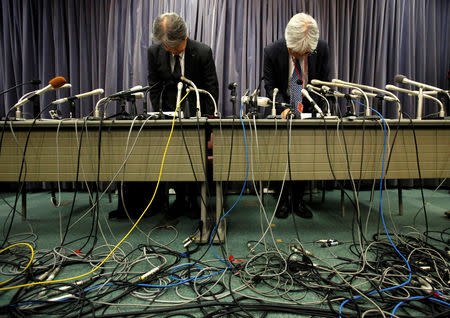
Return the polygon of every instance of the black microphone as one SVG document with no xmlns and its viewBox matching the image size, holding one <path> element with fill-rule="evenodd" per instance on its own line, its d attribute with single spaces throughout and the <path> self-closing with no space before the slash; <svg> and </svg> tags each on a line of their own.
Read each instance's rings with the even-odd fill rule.
<svg viewBox="0 0 450 318">
<path fill-rule="evenodd" d="M 299 85 L 302 85 L 303 83 L 304 82 L 300 79 L 299 79 L 295 82 Z"/>
<path fill-rule="evenodd" d="M 159 100 L 159 108 L 160 118 L 163 119 L 164 119 L 165 116 L 164 115 L 162 107 L 163 94 L 166 87 L 170 82 L 164 82 L 163 85 L 163 87 L 160 93 Z"/>
<path fill-rule="evenodd" d="M 257 96 L 259 94 L 262 82 L 265 78 L 264 77 L 263 75 L 260 80 L 257 88 L 258 91 Z"/>
<path fill-rule="evenodd" d="M 228 85 L 228 89 L 231 90 L 236 89 L 238 84 L 235 82 L 230 83 Z"/>
<path fill-rule="evenodd" d="M 26 82 L 18 84 L 1 92 L 0 91 L 0 95 L 2 95 L 6 93 L 24 85 L 30 84 L 33 85 L 37 85 L 41 84 L 41 80 L 37 79 L 33 79 L 33 80 Z"/>
<path fill-rule="evenodd" d="M 231 94 L 230 100 L 232 104 L 232 113 L 233 119 L 236 115 L 236 89 L 238 85 L 236 82 L 233 82 L 228 84 L 228 88 L 230 91 L 230 96 Z"/>
<path fill-rule="evenodd" d="M 125 98 L 130 95 L 141 92 L 144 92 L 150 89 L 152 87 L 146 86 L 142 87 L 141 85 L 136 85 L 138 86 L 135 86 L 130 89 L 118 92 L 107 97 L 110 99 L 121 98 Z"/>
</svg>

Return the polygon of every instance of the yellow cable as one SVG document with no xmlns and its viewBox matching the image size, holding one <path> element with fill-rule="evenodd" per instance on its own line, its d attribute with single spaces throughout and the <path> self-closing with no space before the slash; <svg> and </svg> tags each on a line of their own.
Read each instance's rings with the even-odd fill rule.
<svg viewBox="0 0 450 318">
<path fill-rule="evenodd" d="M 17 243 L 9 246 L 5 248 L 0 251 L 0 254 L 9 249 L 16 246 L 21 245 L 25 245 L 29 248 L 31 252 L 31 256 L 29 261 L 28 263 L 22 271 L 23 273 L 30 265 L 34 257 L 34 252 L 33 248 L 30 244 L 26 243 L 22 242 L 24 243 Z M 1 282 L 0 281 L 0 285 L 1 285 L 5 284 L 14 278 L 11 278 L 5 281 Z M 1 288 L 0 290 L 2 290 Z"/>
<path fill-rule="evenodd" d="M 128 237 L 138 224 L 143 217 L 155 198 L 159 185 L 164 165 L 164 163 L 169 144 L 173 133 L 176 116 L 175 116 L 182 101 L 187 97 L 188 93 L 180 100 L 175 110 L 170 133 L 167 141 L 162 160 L 159 173 L 156 187 L 152 197 L 149 203 L 141 215 L 134 224 L 128 232 L 120 241 L 111 251 L 100 264 L 95 267 L 90 271 L 84 274 L 78 276 L 56 280 L 35 282 L 19 285 L 0 288 L 0 291 L 37 285 L 63 282 L 81 278 L 86 276 L 94 272 L 104 264 L 118 247 L 122 244 L 124 240 Z M 20 244 L 28 244 L 26 243 L 17 243 Z"/>
</svg>

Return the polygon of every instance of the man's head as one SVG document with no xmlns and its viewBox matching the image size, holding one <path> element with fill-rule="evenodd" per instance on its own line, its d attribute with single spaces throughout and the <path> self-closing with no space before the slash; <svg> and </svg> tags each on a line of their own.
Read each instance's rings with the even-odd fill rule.
<svg viewBox="0 0 450 318">
<path fill-rule="evenodd" d="M 162 44 L 165 50 L 175 55 L 179 54 L 185 50 L 187 41 L 187 28 L 185 23 L 183 19 L 176 13 L 171 12 L 162 14 L 156 18 L 153 24 L 153 38 L 158 42 Z"/>
<path fill-rule="evenodd" d="M 312 52 L 316 49 L 319 38 L 319 31 L 317 23 L 311 16 L 305 13 L 298 13 L 291 18 L 285 30 L 285 37 L 288 50 L 290 55 L 298 59 L 302 57 L 307 55 Z"/>
</svg>

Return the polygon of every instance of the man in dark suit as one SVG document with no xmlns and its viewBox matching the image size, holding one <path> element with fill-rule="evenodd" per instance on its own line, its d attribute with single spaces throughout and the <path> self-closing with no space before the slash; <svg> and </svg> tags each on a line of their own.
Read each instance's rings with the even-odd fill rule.
<svg viewBox="0 0 450 318">
<path fill-rule="evenodd" d="M 153 25 L 153 37 L 157 43 L 151 46 L 148 50 L 148 81 L 151 88 L 150 97 L 154 111 L 174 111 L 176 104 L 177 84 L 181 75 L 192 81 L 196 86 L 209 92 L 217 102 L 219 90 L 216 70 L 211 48 L 204 44 L 188 38 L 187 33 L 186 25 L 182 18 L 175 13 L 166 13 L 157 17 Z M 201 111 L 202 115 L 214 115 L 214 105 L 208 96 L 201 95 Z M 190 116 L 195 117 L 196 113 L 196 108 L 195 94 L 189 94 Z"/>
<path fill-rule="evenodd" d="M 177 84 L 182 76 L 193 82 L 199 89 L 203 89 L 209 92 L 217 102 L 219 90 L 216 70 L 211 48 L 204 44 L 188 38 L 186 25 L 183 19 L 177 13 L 164 13 L 156 18 L 153 24 L 153 38 L 157 43 L 148 48 L 148 81 L 151 88 L 150 95 L 153 111 L 173 111 L 176 107 Z M 191 217 L 197 217 L 201 214 L 197 199 L 199 188 L 188 183 L 181 182 L 173 184 L 176 194 L 176 201 L 169 207 L 167 216 L 174 219 L 182 213 Z M 208 95 L 201 94 L 200 103 L 202 116 L 214 114 L 214 104 Z M 185 116 L 188 112 L 191 118 L 197 115 L 195 93 L 191 92 L 188 97 L 189 107 L 182 104 Z"/>
<path fill-rule="evenodd" d="M 276 96 L 277 102 L 290 104 L 292 108 L 277 108 L 277 114 L 281 114 L 284 119 L 290 113 L 304 112 L 305 113 L 313 113 L 313 107 L 306 98 L 301 99 L 301 89 L 314 79 L 329 81 L 329 49 L 327 43 L 319 38 L 319 30 L 316 21 L 309 15 L 302 12 L 292 17 L 285 30 L 285 37 L 267 46 L 264 50 L 264 74 L 265 88 L 268 96 L 273 99 L 274 89 L 278 88 L 279 92 Z M 312 214 L 308 207 L 304 204 L 303 197 L 306 182 L 296 181 L 286 183 L 279 206 L 276 212 L 276 217 L 283 218 L 288 216 L 292 206 L 293 212 L 301 217 L 311 218 Z M 279 193 L 281 189 L 281 182 L 274 182 L 274 190 Z"/>
</svg>

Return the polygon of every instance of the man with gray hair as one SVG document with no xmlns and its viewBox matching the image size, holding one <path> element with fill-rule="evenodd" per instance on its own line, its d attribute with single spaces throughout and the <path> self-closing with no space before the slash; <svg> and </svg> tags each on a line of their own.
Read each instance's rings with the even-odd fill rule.
<svg viewBox="0 0 450 318">
<path fill-rule="evenodd" d="M 192 81 L 196 86 L 209 92 L 217 102 L 219 90 L 216 70 L 211 48 L 204 44 L 188 38 L 186 23 L 178 14 L 172 12 L 162 14 L 156 18 L 153 24 L 153 38 L 156 43 L 148 48 L 148 82 L 151 87 L 150 94 L 151 103 L 154 111 L 162 110 L 167 111 L 174 110 L 176 105 L 176 94 L 177 90 L 176 86 L 182 76 Z M 210 115 L 214 114 L 214 105 L 208 97 L 202 95 L 201 100 L 202 114 Z M 189 98 L 190 112 L 190 116 L 195 116 L 196 112 L 195 94 L 190 94 Z"/>
<path fill-rule="evenodd" d="M 153 24 L 153 37 L 156 43 L 148 48 L 148 81 L 151 88 L 150 95 L 153 111 L 174 111 L 176 106 L 177 84 L 182 76 L 192 81 L 199 89 L 203 89 L 209 92 L 217 103 L 219 91 L 216 70 L 211 48 L 204 44 L 188 38 L 186 23 L 178 14 L 172 12 L 162 14 L 156 18 Z M 175 218 L 182 213 L 190 217 L 200 217 L 200 210 L 197 200 L 199 188 L 188 183 L 181 182 L 173 184 L 176 194 L 176 200 L 169 208 L 166 216 L 171 219 Z M 208 96 L 200 94 L 201 115 L 214 115 L 214 104 Z M 196 116 L 196 103 L 195 94 L 191 93 L 188 97 L 189 108 L 184 107 L 184 115 L 189 112 L 191 116 Z M 160 190 L 164 192 L 164 187 Z"/>
<path fill-rule="evenodd" d="M 307 99 L 302 99 L 301 90 L 313 79 L 329 81 L 329 51 L 328 44 L 323 40 L 319 39 L 319 31 L 317 23 L 311 16 L 305 13 L 298 13 L 291 18 L 285 30 L 285 37 L 267 46 L 264 50 L 264 77 L 266 93 L 271 98 L 276 87 L 279 91 L 275 98 L 279 103 L 288 103 L 292 108 L 277 108 L 277 113 L 285 118 L 288 113 L 295 113 L 299 112 L 312 113 L 314 108 Z M 304 218 L 312 218 L 312 213 L 303 201 L 303 196 L 306 182 L 297 181 L 288 182 L 284 189 L 280 203 L 275 215 L 280 218 L 286 218 L 292 209 L 294 213 Z M 281 182 L 274 182 L 273 187 L 275 191 L 279 193 L 281 189 Z"/>
</svg>

